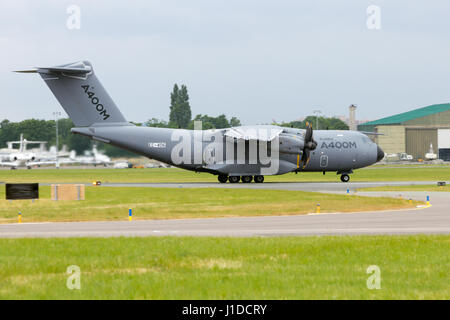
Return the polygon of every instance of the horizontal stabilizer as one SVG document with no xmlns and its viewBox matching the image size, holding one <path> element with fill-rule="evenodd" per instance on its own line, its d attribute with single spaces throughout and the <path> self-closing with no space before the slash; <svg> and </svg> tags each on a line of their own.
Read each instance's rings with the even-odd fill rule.
<svg viewBox="0 0 450 320">
<path fill-rule="evenodd" d="M 20 70 L 14 72 L 23 73 L 49 73 L 47 72 L 55 73 L 78 74 L 86 74 L 91 72 L 92 71 L 92 67 L 82 62 L 75 62 L 77 63 L 73 63 L 59 66 L 51 67 L 37 67 L 36 69 L 28 70 Z"/>
</svg>

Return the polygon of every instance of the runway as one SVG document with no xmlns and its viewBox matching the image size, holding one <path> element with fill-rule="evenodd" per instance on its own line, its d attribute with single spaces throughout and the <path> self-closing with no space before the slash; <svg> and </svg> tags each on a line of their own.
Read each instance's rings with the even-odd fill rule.
<svg viewBox="0 0 450 320">
<path fill-rule="evenodd" d="M 327 192 L 337 193 L 346 192 L 348 188 L 351 191 L 358 189 L 364 188 L 386 186 L 399 186 L 422 185 L 435 185 L 437 181 L 394 181 L 390 182 L 352 182 L 348 183 L 334 182 L 266 182 L 258 184 L 256 183 L 239 183 L 235 184 L 227 183 L 223 184 L 215 182 L 172 183 L 103 183 L 102 186 L 111 187 L 127 187 L 170 188 L 216 188 L 249 189 L 247 188 L 256 189 L 289 190 L 296 191 Z"/>
<path fill-rule="evenodd" d="M 176 220 L 152 220 L 113 222 L 81 222 L 14 224 L 0 225 L 0 237 L 7 238 L 32 237 L 84 237 L 151 236 L 220 236 L 243 237 L 268 236 L 345 235 L 384 234 L 450 234 L 450 194 L 445 192 L 358 192 L 358 195 L 377 196 L 397 196 L 425 201 L 428 194 L 431 199 L 431 207 L 408 210 L 375 212 L 353 213 L 311 214 L 307 215 L 233 218 L 184 219 Z M 345 193 L 347 188 L 352 189 L 368 186 L 383 185 L 396 185 L 413 184 L 409 182 L 399 182 L 397 183 L 354 183 L 350 184 L 334 183 L 287 183 L 243 184 L 231 185 L 196 183 L 192 184 L 133 184 L 134 186 L 161 187 L 176 187 L 180 185 L 184 188 L 195 187 L 255 188 L 314 191 L 340 193 Z M 420 182 L 420 184 L 433 184 L 436 182 Z M 126 184 L 114 184 L 114 186 L 122 186 Z"/>
</svg>

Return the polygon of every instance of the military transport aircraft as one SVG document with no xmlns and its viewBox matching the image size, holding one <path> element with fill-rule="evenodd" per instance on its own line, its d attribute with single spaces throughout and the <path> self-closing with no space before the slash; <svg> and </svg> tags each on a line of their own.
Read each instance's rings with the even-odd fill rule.
<svg viewBox="0 0 450 320">
<path fill-rule="evenodd" d="M 264 125 L 235 127 L 223 129 L 201 130 L 199 123 L 195 123 L 195 130 L 143 127 L 134 125 L 126 120 L 97 78 L 91 64 L 87 60 L 73 63 L 52 67 L 40 67 L 30 70 L 16 71 L 26 73 L 38 73 L 43 79 L 76 126 L 70 130 L 74 133 L 83 135 L 95 140 L 110 144 L 165 163 L 196 172 L 207 172 L 217 175 L 220 183 L 254 182 L 259 183 L 264 182 L 264 175 L 277 175 L 292 172 L 335 172 L 341 175 L 342 182 L 348 182 L 353 169 L 366 167 L 384 158 L 384 152 L 363 133 L 351 131 L 318 130 L 314 132 L 310 124 L 306 130 Z"/>
</svg>

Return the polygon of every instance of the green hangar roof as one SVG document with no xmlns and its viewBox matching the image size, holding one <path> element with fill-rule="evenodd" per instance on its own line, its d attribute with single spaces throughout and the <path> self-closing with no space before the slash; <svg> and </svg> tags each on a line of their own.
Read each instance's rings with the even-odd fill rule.
<svg viewBox="0 0 450 320">
<path fill-rule="evenodd" d="M 438 113 L 450 110 L 450 103 L 445 104 L 437 104 L 417 109 L 407 112 L 387 117 L 378 120 L 367 122 L 360 125 L 362 126 L 366 126 L 387 125 L 400 124 L 408 121 Z"/>
</svg>

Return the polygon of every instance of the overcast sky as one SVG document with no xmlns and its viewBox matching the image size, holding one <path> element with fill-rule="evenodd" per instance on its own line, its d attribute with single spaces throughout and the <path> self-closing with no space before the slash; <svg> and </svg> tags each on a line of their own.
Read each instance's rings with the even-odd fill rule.
<svg viewBox="0 0 450 320">
<path fill-rule="evenodd" d="M 32 74 L 15 74 L 12 70 L 41 66 L 50 66 L 82 60 L 91 60 L 98 77 L 128 120 L 141 122 L 153 117 L 168 119 L 170 92 L 174 83 L 187 84 L 193 114 L 238 116 L 244 124 L 269 123 L 273 120 L 288 121 L 308 115 L 318 108 L 327 116 L 347 114 L 349 104 L 356 104 L 358 119 L 375 119 L 423 106 L 450 101 L 450 2 L 446 0 L 422 1 L 407 0 L 369 1 L 361 0 L 335 1 L 240 0 L 126 1 L 40 1 L 0 0 L 0 119 L 19 121 L 27 118 L 50 119 L 53 111 L 64 111 L 39 76 Z M 72 3 L 81 9 L 81 29 L 69 30 L 66 25 L 69 14 L 65 11 Z M 381 10 L 381 29 L 367 29 L 367 9 L 370 5 L 377 5 Z"/>
</svg>

